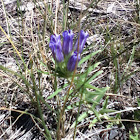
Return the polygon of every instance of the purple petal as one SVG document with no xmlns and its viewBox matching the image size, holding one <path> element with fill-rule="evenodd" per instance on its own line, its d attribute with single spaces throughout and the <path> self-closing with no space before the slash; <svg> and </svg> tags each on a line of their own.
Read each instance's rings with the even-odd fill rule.
<svg viewBox="0 0 140 140">
<path fill-rule="evenodd" d="M 82 53 L 84 46 L 89 35 L 88 32 L 83 32 L 85 31 L 81 30 L 80 33 L 79 47 L 79 53 Z M 74 48 L 78 51 L 78 38 L 77 40 Z"/>
<path fill-rule="evenodd" d="M 63 51 L 65 55 L 67 55 L 72 51 L 73 47 L 73 41 L 74 33 L 73 35 L 72 30 L 68 30 L 70 31 L 64 31 L 63 34 Z"/>
<path fill-rule="evenodd" d="M 74 71 L 76 65 L 77 57 L 77 52 L 74 52 L 72 56 L 70 58 L 68 62 L 67 67 L 68 71 L 72 71 L 70 72 Z M 78 54 L 78 63 L 80 60 L 80 54 Z"/>
<path fill-rule="evenodd" d="M 61 51 L 58 47 L 57 50 L 56 48 L 54 52 L 56 60 L 59 62 L 63 61 L 64 59 L 64 55 L 63 57 L 62 49 Z"/>
<path fill-rule="evenodd" d="M 64 59 L 64 55 L 63 57 L 61 42 L 60 35 L 51 35 L 50 40 L 49 47 L 51 48 L 54 59 L 55 59 L 59 62 L 63 61 Z"/>
</svg>

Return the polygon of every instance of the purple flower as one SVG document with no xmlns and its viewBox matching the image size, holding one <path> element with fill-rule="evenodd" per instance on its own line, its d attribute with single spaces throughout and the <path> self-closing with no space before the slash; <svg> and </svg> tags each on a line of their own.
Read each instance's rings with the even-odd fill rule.
<svg viewBox="0 0 140 140">
<path fill-rule="evenodd" d="M 63 61 L 64 59 L 63 53 L 62 50 L 61 42 L 60 35 L 51 35 L 49 46 L 51 49 L 54 59 L 55 59 L 59 62 Z"/>
<path fill-rule="evenodd" d="M 76 43 L 74 48 L 78 51 L 78 45 L 79 45 L 79 53 L 82 53 L 84 46 L 89 35 L 88 33 L 83 31 L 82 29 L 80 32 L 80 38 L 77 39 Z M 79 44 L 78 44 L 78 40 L 79 40 Z"/>
<path fill-rule="evenodd" d="M 73 39 L 74 35 L 72 31 L 73 30 L 68 30 L 70 31 L 64 31 L 63 34 L 63 51 L 64 55 L 67 55 L 72 51 L 73 47 Z"/>
<path fill-rule="evenodd" d="M 80 59 L 80 54 L 79 54 L 76 52 L 74 52 L 72 56 L 70 58 L 68 62 L 67 67 L 68 71 L 72 71 L 71 72 L 75 69 L 77 58 L 77 54 L 78 56 L 78 62 L 79 62 L 81 58 Z M 77 64 L 78 64 L 78 63 L 77 62 Z"/>
</svg>

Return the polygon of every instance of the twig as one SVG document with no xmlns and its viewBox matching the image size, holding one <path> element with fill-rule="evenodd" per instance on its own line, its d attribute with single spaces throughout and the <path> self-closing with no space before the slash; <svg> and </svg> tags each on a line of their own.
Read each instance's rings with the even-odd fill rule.
<svg viewBox="0 0 140 140">
<path fill-rule="evenodd" d="M 59 4 L 59 0 L 56 0 L 56 4 L 55 17 L 55 27 L 54 32 L 56 35 L 57 31 L 57 16 Z"/>
</svg>

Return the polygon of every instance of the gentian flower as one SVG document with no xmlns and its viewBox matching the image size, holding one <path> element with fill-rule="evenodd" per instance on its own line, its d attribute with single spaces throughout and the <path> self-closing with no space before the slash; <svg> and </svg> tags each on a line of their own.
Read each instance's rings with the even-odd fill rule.
<svg viewBox="0 0 140 140">
<path fill-rule="evenodd" d="M 73 39 L 74 35 L 72 31 L 73 30 L 68 30 L 70 31 L 64 31 L 63 34 L 63 48 L 61 45 L 61 40 L 60 35 L 51 35 L 50 40 L 49 46 L 51 49 L 54 59 L 58 62 L 62 62 L 64 59 L 64 55 L 67 56 L 65 61 L 58 66 L 62 68 L 61 69 L 62 71 L 64 67 L 65 69 L 67 65 L 67 70 L 71 72 L 75 70 L 77 59 L 78 61 L 79 62 L 81 58 L 80 59 L 80 54 L 82 53 L 84 46 L 88 37 L 89 36 L 87 32 L 84 32 L 82 29 L 80 32 L 78 35 L 79 35 L 79 37 L 76 42 L 74 47 L 74 51 L 72 55 L 69 58 L 69 54 L 73 51 Z M 79 51 L 78 48 L 78 44 L 79 46 Z M 78 42 L 79 39 L 79 44 Z M 68 64 L 65 64 L 66 63 Z"/>
<path fill-rule="evenodd" d="M 70 31 L 64 31 L 63 34 L 63 51 L 64 55 L 67 55 L 72 51 L 73 47 L 73 39 L 74 35 L 72 31 L 73 30 L 68 30 Z"/>
<path fill-rule="evenodd" d="M 62 50 L 61 42 L 60 35 L 51 35 L 49 46 L 51 48 L 54 59 L 55 59 L 59 62 L 63 61 L 64 59 L 63 53 Z"/>
<path fill-rule="evenodd" d="M 70 58 L 67 64 L 67 67 L 68 71 L 72 71 L 70 72 L 74 71 L 76 64 L 77 58 L 78 56 L 78 62 L 79 62 L 81 58 L 80 59 L 80 54 L 79 54 L 76 52 L 74 52 L 72 56 Z M 78 63 L 77 62 L 77 64 L 78 64 Z"/>
<path fill-rule="evenodd" d="M 77 40 L 74 48 L 78 51 L 78 44 L 79 46 L 79 53 L 82 53 L 84 46 L 89 35 L 88 33 L 83 31 L 82 29 L 78 35 L 80 35 Z M 79 40 L 79 44 L 78 42 Z"/>
</svg>

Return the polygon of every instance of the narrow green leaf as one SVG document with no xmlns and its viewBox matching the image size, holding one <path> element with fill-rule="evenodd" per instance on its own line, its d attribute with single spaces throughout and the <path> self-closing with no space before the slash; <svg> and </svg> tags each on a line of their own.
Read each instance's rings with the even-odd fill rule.
<svg viewBox="0 0 140 140">
<path fill-rule="evenodd" d="M 99 121 L 101 121 L 100 116 L 96 109 L 95 108 L 93 109 L 92 107 L 92 110 Z"/>
<path fill-rule="evenodd" d="M 38 72 L 40 73 L 47 74 L 47 75 L 51 73 L 47 72 L 37 69 Z"/>
<path fill-rule="evenodd" d="M 94 74 L 93 75 L 86 83 L 89 83 L 90 82 L 98 76 L 103 73 L 103 70 L 101 70 L 99 71 Z"/>
<path fill-rule="evenodd" d="M 42 62 L 40 62 L 41 65 L 45 67 L 47 67 L 45 66 L 47 65 Z"/>
<path fill-rule="evenodd" d="M 64 87 L 62 88 L 57 89 L 54 93 L 47 97 L 48 100 L 52 98 L 57 95 L 57 94 L 63 90 L 63 89 L 64 88 L 68 86 L 68 84 L 65 84 Z"/>
<path fill-rule="evenodd" d="M 83 77 L 81 78 L 85 78 L 85 76 L 86 76 L 94 69 L 101 63 L 99 62 L 98 62 L 92 66 L 89 66 L 88 68 L 84 73 L 80 74 L 80 78 Z"/>
<path fill-rule="evenodd" d="M 137 101 L 139 108 L 140 106 L 140 99 L 138 98 L 137 97 Z"/>
<path fill-rule="evenodd" d="M 103 109 L 106 109 L 108 102 L 109 96 L 107 96 L 105 100 L 103 105 Z"/>
<path fill-rule="evenodd" d="M 86 88 L 93 89 L 99 92 L 106 92 L 109 88 L 110 87 L 100 88 L 94 87 L 94 86 L 88 83 L 86 83 L 85 86 Z"/>
<path fill-rule="evenodd" d="M 90 98 L 93 96 L 99 95 L 104 93 L 100 91 L 88 92 L 90 91 L 85 91 L 85 94 Z M 100 89 L 99 88 L 99 90 L 100 90 Z"/>
<path fill-rule="evenodd" d="M 107 109 L 101 109 L 99 112 L 102 114 L 106 113 L 115 112 L 117 110 Z"/>
<path fill-rule="evenodd" d="M 82 121 L 83 119 L 87 117 L 87 112 L 85 112 L 81 114 L 78 118 L 78 122 Z M 76 123 L 76 121 L 72 124 L 71 128 L 75 128 L 74 127 Z"/>
<path fill-rule="evenodd" d="M 80 61 L 78 65 L 79 66 L 83 63 L 88 60 L 95 55 L 100 52 L 102 51 L 100 50 L 97 51 L 90 54 L 85 57 L 83 57 Z"/>
<path fill-rule="evenodd" d="M 103 98 L 104 94 L 100 94 L 102 95 L 98 95 L 95 101 L 99 103 L 102 98 Z M 92 107 L 92 109 L 95 109 L 96 105 L 97 104 L 93 104 Z"/>
<path fill-rule="evenodd" d="M 93 100 L 95 99 L 91 98 L 85 98 L 85 99 L 87 103 L 91 103 L 96 105 L 100 104 L 97 102 Z"/>
<path fill-rule="evenodd" d="M 98 121 L 96 117 L 90 124 L 89 127 L 90 128 Z"/>
</svg>

